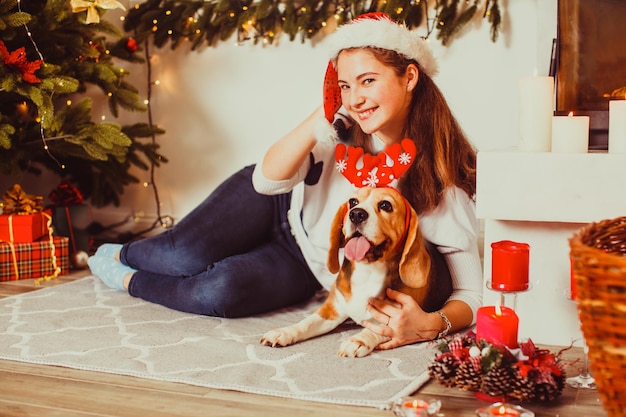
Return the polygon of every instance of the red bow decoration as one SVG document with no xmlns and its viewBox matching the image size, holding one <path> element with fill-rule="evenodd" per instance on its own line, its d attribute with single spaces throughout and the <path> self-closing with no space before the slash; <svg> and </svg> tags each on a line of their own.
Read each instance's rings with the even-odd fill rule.
<svg viewBox="0 0 626 417">
<path fill-rule="evenodd" d="M 546 382 L 545 378 L 551 378 L 551 373 L 559 377 L 562 373 L 562 372 L 557 359 L 553 353 L 546 349 L 537 349 L 537 348 L 530 338 L 526 343 L 520 343 L 521 350 L 524 355 L 528 356 L 529 359 L 518 361 L 517 365 L 522 376 L 525 377 L 531 372 L 536 370 L 539 373 L 538 378 L 542 382 Z"/>
<path fill-rule="evenodd" d="M 55 206 L 65 206 L 83 204 L 83 196 L 81 192 L 77 187 L 72 185 L 69 181 L 62 181 L 60 185 L 49 194 L 49 199 L 53 202 Z"/>
<path fill-rule="evenodd" d="M 347 147 L 342 143 L 337 144 L 335 151 L 336 167 L 352 184 L 358 188 L 367 186 L 372 187 L 377 187 L 386 186 L 398 179 L 406 172 L 414 161 L 417 151 L 415 143 L 411 140 L 405 137 L 400 143 L 396 143 L 386 147 L 385 150 L 377 155 L 372 155 L 364 152 L 363 148 L 351 146 Z M 386 164 L 389 157 L 393 163 L 391 166 Z M 357 166 L 362 159 L 361 167 Z"/>
<path fill-rule="evenodd" d="M 4 42 L 0 40 L 0 54 L 5 65 L 19 73 L 24 81 L 33 84 L 39 83 L 42 81 L 34 75 L 34 72 L 39 69 L 44 60 L 37 60 L 30 62 L 27 60 L 25 48 L 21 47 L 10 53 Z"/>
</svg>

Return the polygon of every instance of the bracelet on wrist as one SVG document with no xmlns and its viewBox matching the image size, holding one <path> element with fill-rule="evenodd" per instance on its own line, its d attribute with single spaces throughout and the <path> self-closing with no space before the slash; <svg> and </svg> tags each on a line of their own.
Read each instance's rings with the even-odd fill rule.
<svg viewBox="0 0 626 417">
<path fill-rule="evenodd" d="M 436 313 L 440 315 L 446 326 L 446 328 L 438 333 L 437 338 L 438 339 L 444 338 L 448 334 L 452 327 L 452 325 L 450 321 L 446 315 L 441 310 L 436 312 Z"/>
</svg>

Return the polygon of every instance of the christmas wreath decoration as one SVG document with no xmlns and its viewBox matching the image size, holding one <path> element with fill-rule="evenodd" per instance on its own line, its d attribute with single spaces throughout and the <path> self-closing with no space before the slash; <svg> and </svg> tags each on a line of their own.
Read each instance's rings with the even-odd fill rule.
<svg viewBox="0 0 626 417">
<path fill-rule="evenodd" d="M 444 340 L 437 345 L 440 352 L 429 366 L 429 375 L 445 386 L 480 393 L 500 400 L 535 401 L 552 401 L 562 393 L 566 379 L 564 369 L 560 358 L 562 351 L 555 355 L 546 349 L 538 349 L 532 341 L 521 342 L 519 349 L 511 350 L 504 346 L 492 344 L 482 339 L 477 341 L 475 332 L 471 331 L 451 340 Z"/>
</svg>

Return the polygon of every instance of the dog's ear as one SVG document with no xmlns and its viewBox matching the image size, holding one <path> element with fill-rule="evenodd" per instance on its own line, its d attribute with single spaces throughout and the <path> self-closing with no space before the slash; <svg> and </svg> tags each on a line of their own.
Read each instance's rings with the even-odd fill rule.
<svg viewBox="0 0 626 417">
<path fill-rule="evenodd" d="M 339 249 L 345 245 L 345 237 L 343 233 L 343 221 L 348 209 L 347 204 L 342 204 L 336 213 L 332 223 L 330 235 L 330 247 L 328 252 L 327 265 L 330 272 L 334 274 L 338 272 L 340 268 L 339 259 Z"/>
<path fill-rule="evenodd" d="M 399 268 L 400 276 L 403 283 L 409 287 L 414 288 L 421 288 L 427 284 L 430 272 L 431 264 L 431 260 L 419 228 L 419 223 L 417 214 L 412 207 L 408 207 L 411 213 L 409 227 L 407 233 Z"/>
</svg>

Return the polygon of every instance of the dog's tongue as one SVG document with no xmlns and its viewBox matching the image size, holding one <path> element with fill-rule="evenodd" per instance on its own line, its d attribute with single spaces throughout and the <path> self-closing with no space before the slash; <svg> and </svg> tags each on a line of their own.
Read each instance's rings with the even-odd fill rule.
<svg viewBox="0 0 626 417">
<path fill-rule="evenodd" d="M 370 249 L 370 243 L 365 237 L 360 236 L 351 239 L 347 242 L 344 248 L 344 254 L 346 258 L 352 261 L 357 261 L 362 260 Z"/>
</svg>

